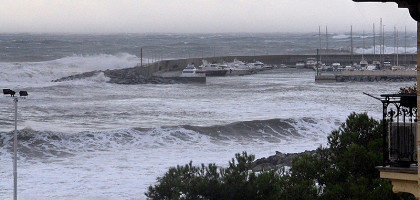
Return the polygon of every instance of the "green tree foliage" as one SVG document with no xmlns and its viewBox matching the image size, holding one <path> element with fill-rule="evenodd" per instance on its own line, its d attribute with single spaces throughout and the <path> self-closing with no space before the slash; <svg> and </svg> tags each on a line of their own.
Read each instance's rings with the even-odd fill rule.
<svg viewBox="0 0 420 200">
<path fill-rule="evenodd" d="M 352 113 L 342 125 L 328 136 L 328 148 L 319 147 L 313 155 L 303 155 L 293 161 L 290 170 L 286 171 L 284 169 L 278 170 L 264 171 L 256 173 L 250 170 L 255 157 L 246 153 L 238 154 L 229 163 L 228 168 L 219 168 L 213 164 L 197 166 L 193 166 L 191 162 L 184 166 L 171 167 L 163 177 L 158 178 L 156 186 L 150 186 L 146 196 L 151 200 L 197 200 L 201 199 L 212 200 L 273 200 L 277 199 L 288 200 L 326 200 L 347 199 L 362 200 L 367 199 L 374 200 L 415 199 L 411 194 L 397 195 L 392 192 L 392 187 L 388 180 L 380 179 L 378 170 L 374 167 L 382 164 L 382 124 L 370 117 L 366 113 L 360 114 Z"/>
<path fill-rule="evenodd" d="M 278 195 L 278 186 L 279 176 L 276 171 L 271 171 L 263 172 L 258 175 L 250 170 L 254 159 L 254 155 L 248 155 L 245 151 L 241 154 L 236 154 L 234 159 L 230 160 L 228 168 L 219 168 L 212 164 L 206 166 L 202 164 L 201 167 L 192 166 L 192 162 L 184 166 L 171 167 L 167 173 L 162 177 L 158 178 L 156 186 L 150 186 L 146 195 L 148 199 L 159 200 L 179 200 L 183 199 L 194 200 L 202 199 L 211 200 L 218 200 L 222 199 L 237 200 L 251 199 L 256 200 L 275 200 Z"/>
</svg>

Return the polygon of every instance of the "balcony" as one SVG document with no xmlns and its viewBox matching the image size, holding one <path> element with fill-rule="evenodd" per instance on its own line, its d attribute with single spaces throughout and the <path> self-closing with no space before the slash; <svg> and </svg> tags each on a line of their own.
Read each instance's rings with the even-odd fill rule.
<svg viewBox="0 0 420 200">
<path fill-rule="evenodd" d="M 418 198 L 420 197 L 418 179 L 419 181 L 418 173 L 417 138 L 417 95 L 412 92 L 408 94 L 382 94 L 380 99 L 383 105 L 383 156 L 384 154 L 383 166 L 377 167 L 379 169 L 381 178 L 389 179 L 392 183 L 394 193 L 405 192 L 413 194 Z"/>
<path fill-rule="evenodd" d="M 383 166 L 386 166 L 407 168 L 413 165 L 417 165 L 417 112 L 417 99 L 416 94 L 383 94 L 381 99 L 383 106 L 383 121 L 387 123 L 383 123 L 383 148 L 384 162 Z"/>
</svg>

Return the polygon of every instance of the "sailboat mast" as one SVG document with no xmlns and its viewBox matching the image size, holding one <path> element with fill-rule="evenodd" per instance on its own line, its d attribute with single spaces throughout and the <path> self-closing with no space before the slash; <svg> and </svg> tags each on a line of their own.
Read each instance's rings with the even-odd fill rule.
<svg viewBox="0 0 420 200">
<path fill-rule="evenodd" d="M 319 49 L 317 51 L 317 55 L 319 55 L 319 50 L 322 50 L 321 35 L 321 28 L 319 25 Z M 321 62 L 320 56 L 317 57 L 319 57 L 319 61 L 318 59 L 317 64 L 320 62 Z"/>
<path fill-rule="evenodd" d="M 384 61 L 385 47 L 385 39 L 383 38 L 385 38 L 384 34 L 385 36 L 384 30 L 385 32 L 385 25 L 382 25 L 381 29 L 382 27 L 382 42 L 383 46 L 382 44 L 382 49 L 383 57 L 382 55 L 383 60 L 382 65 Z"/>
<path fill-rule="evenodd" d="M 404 49 L 405 49 L 404 52 L 405 57 L 404 60 L 404 65 L 407 65 L 407 30 L 405 25 L 405 31 L 404 44 L 405 42 Z"/>
<path fill-rule="evenodd" d="M 362 57 L 362 60 L 364 60 L 364 56 L 365 46 L 365 32 L 363 29 L 363 36 L 362 37 L 363 41 L 362 39 L 363 43 Z"/>
<path fill-rule="evenodd" d="M 382 48 L 383 44 L 380 42 L 380 60 L 379 60 L 381 64 L 381 67 L 383 67 L 383 53 Z M 380 31 L 379 42 L 380 40 L 381 42 L 382 30 L 382 18 L 380 18 L 380 25 L 379 29 L 380 27 Z"/>
<path fill-rule="evenodd" d="M 315 68 L 316 66 L 316 76 L 319 76 L 320 59 L 318 58 L 320 57 L 319 54 L 319 49 L 317 49 L 316 54 L 317 52 L 316 61 L 317 59 L 316 63 Z"/>
<path fill-rule="evenodd" d="M 397 51 L 396 52 L 397 66 L 399 66 L 399 48 L 398 35 L 398 33 L 399 35 L 398 30 L 396 30 L 396 49 Z"/>
<path fill-rule="evenodd" d="M 327 57 L 328 55 L 328 30 L 326 25 L 326 53 L 325 60 L 325 64 L 328 65 L 327 63 L 328 61 Z"/>
<path fill-rule="evenodd" d="M 396 28 L 394 25 L 394 66 L 396 63 L 396 59 L 397 61 L 396 56 L 396 45 L 397 47 L 396 42 Z"/>
<path fill-rule="evenodd" d="M 375 25 L 373 22 L 373 46 L 374 50 L 373 55 L 374 53 L 374 58 L 376 61 L 376 36 L 375 29 Z"/>
<path fill-rule="evenodd" d="M 353 37 L 352 24 L 351 27 L 350 33 L 351 39 L 351 65 L 355 64 L 354 63 L 353 58 Z"/>
<path fill-rule="evenodd" d="M 319 25 L 319 49 L 321 49 L 322 48 L 321 43 L 321 28 Z"/>
</svg>

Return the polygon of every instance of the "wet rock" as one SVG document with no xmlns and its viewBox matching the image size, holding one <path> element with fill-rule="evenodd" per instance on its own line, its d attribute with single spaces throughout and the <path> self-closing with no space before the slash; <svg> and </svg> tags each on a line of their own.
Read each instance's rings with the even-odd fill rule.
<svg viewBox="0 0 420 200">
<path fill-rule="evenodd" d="M 60 82 L 73 80 L 87 78 L 91 77 L 100 73 L 100 71 L 90 71 L 92 72 L 87 72 L 80 74 L 73 75 L 54 80 L 51 82 Z"/>
<path fill-rule="evenodd" d="M 308 155 L 312 155 L 315 153 L 315 150 L 310 151 L 307 151 L 299 153 L 283 153 L 276 151 L 276 155 L 270 156 L 266 158 L 265 157 L 255 160 L 253 164 L 252 169 L 254 171 L 258 171 L 267 170 L 278 169 L 282 168 L 286 166 L 291 166 L 293 159 L 305 154 Z"/>
<path fill-rule="evenodd" d="M 130 85 L 135 84 L 172 84 L 181 83 L 176 79 L 177 77 L 172 78 L 152 77 L 146 77 L 142 75 L 142 71 L 137 67 L 132 68 L 128 68 L 111 70 L 97 71 L 88 72 L 61 78 L 59 79 L 53 80 L 53 82 L 71 81 L 71 80 L 87 78 L 94 76 L 102 72 L 105 76 L 109 78 L 108 84 L 109 83 Z"/>
</svg>

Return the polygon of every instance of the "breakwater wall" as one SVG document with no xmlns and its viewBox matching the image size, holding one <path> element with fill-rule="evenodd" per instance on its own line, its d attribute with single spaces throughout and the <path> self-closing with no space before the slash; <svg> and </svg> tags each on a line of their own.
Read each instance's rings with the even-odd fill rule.
<svg viewBox="0 0 420 200">
<path fill-rule="evenodd" d="M 251 62 L 260 61 L 266 64 L 273 65 L 277 65 L 284 64 L 290 67 L 294 67 L 296 62 L 308 59 L 315 55 L 262 55 L 260 56 L 231 56 L 219 57 L 197 58 L 184 59 L 162 60 L 157 62 L 146 64 L 143 66 L 138 65 L 134 67 L 130 68 L 88 72 L 61 78 L 53 81 L 55 82 L 64 81 L 89 77 L 103 73 L 106 77 L 110 78 L 109 83 L 126 84 L 161 83 L 192 82 L 196 83 L 205 82 L 206 78 L 189 79 L 191 78 L 178 78 L 187 64 L 194 64 L 197 66 L 202 64 L 202 60 L 204 59 L 211 63 L 215 63 L 232 62 L 235 58 L 245 62 Z M 416 80 L 416 71 L 345 71 L 332 74 L 328 72 L 315 77 L 316 82 L 331 82 L 354 81 L 401 81 Z M 331 60 L 335 62 L 340 62 L 343 66 L 351 62 L 350 55 L 330 55 Z M 417 63 L 416 54 L 409 54 L 406 60 L 410 63 Z M 374 60 L 379 55 L 365 55 L 364 57 L 369 61 Z"/>
<path fill-rule="evenodd" d="M 328 82 L 366 82 L 383 81 L 394 82 L 413 81 L 417 81 L 417 71 L 412 70 L 408 71 L 394 71 L 388 70 L 384 71 L 374 70 L 372 71 L 344 71 L 337 73 L 325 73 L 315 76 L 315 81 L 319 83 Z"/>
<path fill-rule="evenodd" d="M 251 62 L 260 61 L 266 64 L 273 65 L 277 65 L 284 64 L 290 67 L 294 67 L 296 63 L 300 61 L 304 61 L 308 58 L 316 58 L 316 55 L 311 55 L 269 55 L 247 56 L 228 56 L 216 57 L 194 58 L 163 60 L 148 64 L 142 67 L 142 69 L 138 69 L 139 73 L 146 77 L 150 77 L 160 74 L 157 72 L 180 71 L 183 69 L 189 64 L 194 64 L 197 66 L 201 65 L 203 59 L 211 63 L 215 63 L 232 62 L 235 58 L 241 61 L 246 62 Z M 331 55 L 321 55 L 321 61 L 330 64 L 334 62 L 338 62 L 342 65 L 349 65 L 353 62 L 359 62 L 362 60 L 362 56 L 357 54 L 352 56 L 347 54 L 333 54 Z M 417 60 L 417 54 L 407 54 L 405 55 L 399 55 L 399 64 L 416 64 Z M 369 63 L 371 63 L 380 59 L 380 56 L 376 54 L 367 54 L 363 56 Z M 384 56 L 384 59 L 396 64 L 396 55 L 389 54 Z"/>
</svg>

